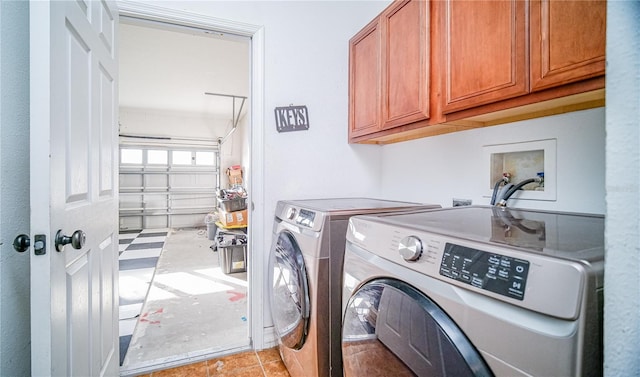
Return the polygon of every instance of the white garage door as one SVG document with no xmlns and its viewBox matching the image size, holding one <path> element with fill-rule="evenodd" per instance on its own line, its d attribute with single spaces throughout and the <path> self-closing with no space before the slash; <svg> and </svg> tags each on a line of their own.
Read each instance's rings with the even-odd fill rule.
<svg viewBox="0 0 640 377">
<path fill-rule="evenodd" d="M 120 194 L 120 230 L 187 227 L 204 226 L 204 216 L 216 208 L 216 189 L 219 172 L 218 148 L 214 146 L 164 145 L 142 145 L 120 144 L 119 190 Z"/>
</svg>

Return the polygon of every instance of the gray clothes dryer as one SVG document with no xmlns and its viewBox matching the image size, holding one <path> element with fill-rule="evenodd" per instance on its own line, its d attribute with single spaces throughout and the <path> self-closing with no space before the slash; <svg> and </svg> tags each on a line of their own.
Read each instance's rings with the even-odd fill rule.
<svg viewBox="0 0 640 377">
<path fill-rule="evenodd" d="M 602 372 L 602 321 L 604 246 L 604 220 L 602 216 L 516 209 L 474 206 L 401 214 L 351 217 L 347 236 L 344 263 L 342 352 L 345 376 L 546 376 L 600 376 Z"/>
<path fill-rule="evenodd" d="M 277 203 L 273 232 L 273 241 L 270 256 L 270 306 L 282 358 L 292 377 L 342 376 L 340 344 L 341 324 L 341 284 L 343 260 L 348 221 L 351 216 L 365 214 L 375 214 L 440 208 L 434 205 L 362 198 L 338 198 L 289 201 L 281 201 Z"/>
</svg>

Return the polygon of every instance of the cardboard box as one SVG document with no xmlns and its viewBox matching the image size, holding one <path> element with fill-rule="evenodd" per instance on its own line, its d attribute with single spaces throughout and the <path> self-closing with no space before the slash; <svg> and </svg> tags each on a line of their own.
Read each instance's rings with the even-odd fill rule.
<svg viewBox="0 0 640 377">
<path fill-rule="evenodd" d="M 246 227 L 248 223 L 248 216 L 247 209 L 239 211 L 229 212 L 219 209 L 219 220 L 223 227 Z"/>
<path fill-rule="evenodd" d="M 240 165 L 236 165 L 229 167 L 226 171 L 226 173 L 228 177 L 229 182 L 229 186 L 240 185 L 244 184 L 243 183 L 242 169 L 241 169 Z"/>
</svg>

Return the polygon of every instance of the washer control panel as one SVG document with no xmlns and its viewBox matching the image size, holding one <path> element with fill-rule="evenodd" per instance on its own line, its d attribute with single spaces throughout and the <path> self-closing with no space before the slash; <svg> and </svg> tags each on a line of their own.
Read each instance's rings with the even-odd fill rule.
<svg viewBox="0 0 640 377">
<path fill-rule="evenodd" d="M 580 313 L 586 274 L 585 265 L 580 263 L 550 256 L 543 251 L 534 253 L 492 242 L 479 242 L 449 235 L 444 235 L 392 224 L 385 224 L 364 216 L 350 217 L 347 235 L 347 248 L 349 252 L 360 252 L 364 255 L 373 254 L 398 266 L 463 289 L 541 313 L 567 319 L 575 319 Z"/>
<path fill-rule="evenodd" d="M 451 243 L 446 242 L 439 270 L 440 275 L 483 289 L 518 300 L 523 300 L 526 286 L 530 263 L 526 260 L 488 252 L 483 251 Z"/>
<path fill-rule="evenodd" d="M 295 211 L 292 219 L 293 221 L 295 217 L 295 223 L 304 226 L 308 228 L 313 228 L 314 224 L 315 214 L 316 216 L 315 212 L 309 210 L 301 209 L 298 211 L 297 218 L 295 215 Z"/>
<path fill-rule="evenodd" d="M 285 217 L 290 220 L 294 220 L 296 216 L 297 212 L 297 211 L 295 208 L 291 207 L 287 209 Z"/>
<path fill-rule="evenodd" d="M 416 261 L 421 257 L 423 250 L 422 241 L 417 237 L 413 236 L 409 236 L 404 238 L 400 241 L 398 246 L 398 250 L 400 254 L 405 261 Z"/>
</svg>

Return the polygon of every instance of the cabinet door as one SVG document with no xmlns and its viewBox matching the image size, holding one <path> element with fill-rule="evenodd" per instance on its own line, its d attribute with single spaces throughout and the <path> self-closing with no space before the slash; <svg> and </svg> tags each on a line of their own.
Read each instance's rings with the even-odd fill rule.
<svg viewBox="0 0 640 377">
<path fill-rule="evenodd" d="M 407 0 L 394 3 L 382 13 L 381 20 L 383 61 L 382 66 L 382 117 L 383 121 L 382 128 L 386 129 L 427 119 L 429 115 L 429 65 L 430 57 L 429 24 L 429 2 L 416 0 Z"/>
<path fill-rule="evenodd" d="M 351 39 L 349 45 L 349 139 L 378 131 L 380 127 L 380 100 L 381 90 L 380 70 L 381 58 L 380 30 L 378 18 L 368 25 Z"/>
<path fill-rule="evenodd" d="M 531 28 L 531 90 L 535 91 L 565 84 L 605 74 L 606 5 L 606 1 L 599 0 L 595 1 L 580 0 L 576 1 L 566 1 L 532 0 L 530 4 Z"/>
<path fill-rule="evenodd" d="M 527 37 L 525 28 L 526 24 L 526 2 L 520 0 L 502 1 L 466 1 L 448 0 L 442 8 L 444 23 L 444 38 L 443 61 L 445 72 L 443 85 L 445 95 L 444 112 L 447 113 L 510 98 L 528 93 L 528 72 L 526 55 Z"/>
</svg>

